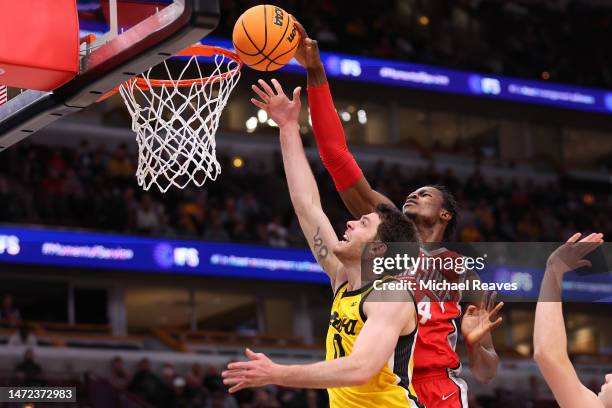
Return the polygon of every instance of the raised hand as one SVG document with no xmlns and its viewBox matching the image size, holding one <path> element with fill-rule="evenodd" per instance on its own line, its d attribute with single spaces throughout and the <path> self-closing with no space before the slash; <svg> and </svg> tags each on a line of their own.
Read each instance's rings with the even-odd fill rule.
<svg viewBox="0 0 612 408">
<path fill-rule="evenodd" d="M 547 263 L 547 271 L 560 275 L 565 273 L 582 267 L 591 266 L 591 262 L 583 258 L 598 247 L 603 244 L 603 234 L 599 233 L 593 233 L 578 241 L 582 234 L 576 233 L 564 244 L 555 250 L 549 257 Z"/>
<path fill-rule="evenodd" d="M 274 90 L 263 80 L 261 78 L 258 82 L 259 86 L 253 83 L 252 89 L 261 99 L 251 98 L 251 102 L 256 106 L 266 111 L 269 117 L 281 128 L 289 124 L 298 123 L 299 115 L 301 107 L 301 102 L 300 97 L 301 87 L 295 88 L 293 92 L 293 99 L 291 100 L 286 96 L 279 82 L 275 79 L 271 80 Z"/>
<path fill-rule="evenodd" d="M 461 331 L 467 346 L 471 348 L 479 344 L 486 334 L 491 332 L 497 328 L 502 324 L 503 318 L 497 316 L 504 304 L 502 301 L 495 305 L 497 292 L 485 292 L 479 307 L 472 305 L 469 306 L 464 314 L 461 326 Z"/>
<path fill-rule="evenodd" d="M 295 24 L 300 35 L 301 40 L 295 55 L 296 61 L 306 69 L 316 68 L 322 65 L 319 51 L 317 41 L 310 39 L 303 26 L 295 19 Z"/>
</svg>

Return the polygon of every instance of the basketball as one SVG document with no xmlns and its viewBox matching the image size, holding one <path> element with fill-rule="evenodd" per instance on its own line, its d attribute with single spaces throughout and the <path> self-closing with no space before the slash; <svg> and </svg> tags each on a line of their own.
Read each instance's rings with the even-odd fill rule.
<svg viewBox="0 0 612 408">
<path fill-rule="evenodd" d="M 277 6 L 271 5 L 258 5 L 247 10 L 238 18 L 233 31 L 233 41 L 234 47 L 241 60 L 251 68 L 261 71 L 274 71 L 287 64 L 293 57 L 299 45 L 300 37 L 293 16 Z"/>
</svg>

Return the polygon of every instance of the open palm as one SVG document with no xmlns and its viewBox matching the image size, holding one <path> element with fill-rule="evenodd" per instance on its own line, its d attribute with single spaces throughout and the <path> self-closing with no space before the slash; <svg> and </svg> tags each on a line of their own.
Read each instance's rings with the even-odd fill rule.
<svg viewBox="0 0 612 408">
<path fill-rule="evenodd" d="M 302 88 L 296 87 L 293 93 L 293 100 L 290 100 L 285 94 L 279 82 L 275 79 L 271 80 L 274 90 L 263 80 L 258 81 L 259 86 L 252 85 L 253 91 L 258 95 L 260 99 L 252 98 L 251 101 L 254 105 L 266 111 L 270 118 L 280 127 L 282 127 L 290 123 L 297 123 L 301 107 L 300 93 Z"/>
<path fill-rule="evenodd" d="M 501 302 L 495 305 L 496 291 L 489 296 L 488 292 L 485 292 L 482 300 L 480 306 L 470 305 L 464 314 L 461 326 L 461 331 L 467 346 L 472 347 L 476 345 L 483 339 L 486 334 L 491 332 L 502 324 L 503 318 L 497 316 L 504 304 Z"/>
</svg>

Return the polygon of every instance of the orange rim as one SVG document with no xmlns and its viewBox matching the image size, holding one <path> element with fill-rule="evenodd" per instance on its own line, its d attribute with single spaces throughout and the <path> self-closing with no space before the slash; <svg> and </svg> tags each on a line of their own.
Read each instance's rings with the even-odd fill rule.
<svg viewBox="0 0 612 408">
<path fill-rule="evenodd" d="M 214 55 L 222 55 L 236 62 L 238 65 L 227 72 L 220 74 L 206 77 L 190 79 L 174 80 L 170 79 L 166 80 L 156 79 L 150 79 L 148 83 L 144 78 L 140 77 L 132 78 L 123 84 L 135 83 L 135 87 L 141 90 L 150 90 L 149 84 L 155 87 L 188 87 L 196 83 L 204 84 L 221 82 L 238 74 L 241 69 L 243 64 L 236 53 L 223 48 L 207 45 L 201 45 L 197 44 L 189 47 L 179 52 L 174 56 L 181 57 L 211 57 Z M 118 85 L 96 101 L 100 102 L 117 93 L 122 85 Z"/>
</svg>

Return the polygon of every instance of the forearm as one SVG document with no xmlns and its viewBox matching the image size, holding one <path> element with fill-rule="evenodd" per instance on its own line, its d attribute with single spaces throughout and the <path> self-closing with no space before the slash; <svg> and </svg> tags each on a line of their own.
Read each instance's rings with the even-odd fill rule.
<svg viewBox="0 0 612 408">
<path fill-rule="evenodd" d="M 329 87 L 326 82 L 320 85 L 308 87 L 308 94 L 313 131 L 321 159 L 331 176 L 338 191 L 342 191 L 350 187 L 363 177 L 362 172 L 354 158 L 349 151 L 346 142 L 343 128 L 335 108 Z"/>
<path fill-rule="evenodd" d="M 534 358 L 545 380 L 552 391 L 559 406 L 563 408 L 586 407 L 605 407 L 593 392 L 586 388 L 579 379 L 567 353 L 567 339 L 561 301 L 562 286 L 562 273 L 554 273 L 548 265 L 544 276 L 536 309 L 534 333 Z"/>
<path fill-rule="evenodd" d="M 482 342 L 473 347 L 468 347 L 468 354 L 470 369 L 476 380 L 481 383 L 485 384 L 490 382 L 496 377 L 499 358 L 492 344 L 487 344 L 487 342 Z"/>
<path fill-rule="evenodd" d="M 280 129 L 280 142 L 284 168 L 292 202 L 296 211 L 310 208 L 314 205 L 320 207 L 320 200 L 318 188 L 313 174 L 310 165 L 307 160 L 299 132 L 297 123 L 290 123 Z"/>
<path fill-rule="evenodd" d="M 363 364 L 353 357 L 349 356 L 307 365 L 299 365 L 281 366 L 280 373 L 277 384 L 285 387 L 304 388 L 319 388 L 348 387 L 362 384 L 366 382 L 370 377 L 363 366 Z"/>
<path fill-rule="evenodd" d="M 539 299 L 536 308 L 534 332 L 534 356 L 539 363 L 544 362 L 548 357 L 555 359 L 562 357 L 568 358 L 567 353 L 567 339 L 565 326 L 562 309 L 561 296 L 561 279 L 555 274 L 547 270 L 542 281 Z"/>
<path fill-rule="evenodd" d="M 307 69 L 307 84 L 310 88 L 310 86 L 318 86 L 328 83 L 325 70 L 322 63 L 315 67 Z"/>
<path fill-rule="evenodd" d="M 372 189 L 365 177 L 361 177 L 358 181 L 349 187 L 339 192 L 340 195 L 343 202 L 347 208 L 355 218 L 359 218 L 364 215 L 373 212 L 375 208 L 378 204 L 385 204 L 394 207 L 396 206 L 385 196 Z"/>
</svg>

